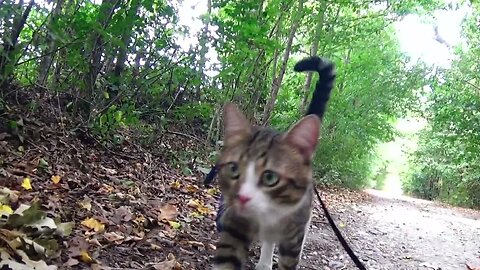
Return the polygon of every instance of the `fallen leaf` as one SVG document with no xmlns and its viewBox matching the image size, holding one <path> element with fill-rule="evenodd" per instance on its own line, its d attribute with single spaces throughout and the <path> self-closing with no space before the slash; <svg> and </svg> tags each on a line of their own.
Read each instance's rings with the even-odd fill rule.
<svg viewBox="0 0 480 270">
<path fill-rule="evenodd" d="M 115 242 L 117 244 L 122 244 L 120 243 L 124 241 L 120 241 L 125 239 L 125 237 L 124 236 L 119 234 L 115 232 L 107 232 L 102 236 L 106 237 L 104 238 L 110 242 Z"/>
<path fill-rule="evenodd" d="M 166 204 L 162 206 L 161 206 L 159 210 L 160 210 L 160 214 L 158 216 L 158 220 L 161 221 L 168 221 L 175 220 L 177 216 L 178 212 L 176 206 L 170 204 Z"/>
<path fill-rule="evenodd" d="M 78 260 L 73 258 L 69 258 L 69 259 L 65 264 L 64 262 L 64 266 L 70 266 L 68 267 L 74 266 L 79 264 L 79 261 Z"/>
<path fill-rule="evenodd" d="M 168 221 L 169 225 L 174 229 L 179 229 L 181 226 L 182 225 L 178 222 L 172 221 Z"/>
<path fill-rule="evenodd" d="M 196 218 L 202 218 L 205 216 L 200 213 L 196 211 L 192 211 L 194 212 L 190 213 L 190 216 Z"/>
<path fill-rule="evenodd" d="M 197 166 L 197 170 L 205 174 L 208 174 L 211 170 L 211 168 L 207 168 L 199 166 L 198 168 Z"/>
<path fill-rule="evenodd" d="M 46 221 L 41 220 L 46 216 L 46 213 L 40 210 L 40 207 L 38 203 L 33 203 L 31 206 L 22 204 L 15 210 L 13 214 L 10 215 L 7 221 L 7 224 L 12 227 L 16 227 L 27 226 L 34 227 L 39 229 L 43 229 L 38 225 L 40 224 L 48 226 L 52 226 L 55 230 L 56 226 L 52 219 L 47 218 Z M 49 224 L 43 224 L 47 222 Z"/>
<path fill-rule="evenodd" d="M 147 220 L 144 216 L 140 214 L 140 215 L 136 217 L 136 218 L 132 221 L 136 224 L 142 227 L 143 227 L 145 223 Z"/>
<path fill-rule="evenodd" d="M 61 177 L 57 175 L 53 175 L 51 178 L 51 179 L 54 184 L 58 184 L 60 182 L 61 178 Z"/>
<path fill-rule="evenodd" d="M 116 175 L 117 173 L 117 171 L 115 169 L 107 168 L 103 166 L 100 167 L 108 174 L 111 175 Z"/>
<path fill-rule="evenodd" d="M 199 188 L 197 186 L 193 185 L 187 185 L 185 188 L 187 192 L 191 193 L 195 193 L 199 191 Z"/>
<path fill-rule="evenodd" d="M 74 222 L 64 222 L 66 223 L 61 223 L 57 224 L 57 231 L 63 236 L 69 236 L 71 233 L 75 224 Z"/>
<path fill-rule="evenodd" d="M 133 219 L 133 215 L 129 208 L 124 206 L 122 206 L 117 209 L 116 209 L 113 218 L 112 216 L 112 221 L 117 224 L 121 224 L 123 222 L 127 222 Z"/>
<path fill-rule="evenodd" d="M 46 161 L 42 158 L 41 157 L 38 161 L 38 167 L 43 168 L 47 168 L 49 165 L 47 161 Z"/>
<path fill-rule="evenodd" d="M 199 214 L 203 215 L 207 215 L 211 213 L 211 212 L 210 208 L 206 207 L 200 200 L 196 199 L 191 199 L 187 204 L 187 205 L 196 209 Z"/>
<path fill-rule="evenodd" d="M 167 258 L 163 261 L 159 263 L 152 265 L 154 269 L 159 270 L 179 270 L 181 269 L 181 265 L 177 262 L 175 256 L 171 253 L 170 252 L 167 256 Z"/>
<path fill-rule="evenodd" d="M 19 270 L 29 270 L 33 269 L 44 270 L 57 270 L 57 266 L 53 265 L 47 265 L 45 261 L 41 260 L 34 261 L 30 259 L 26 253 L 22 250 L 16 250 L 17 256 L 18 254 L 21 260 L 24 264 L 19 263 L 12 259 L 9 254 L 3 251 L 3 249 L 0 249 L 0 257 L 2 265 L 7 265 L 8 267 L 7 268 Z"/>
<path fill-rule="evenodd" d="M 21 185 L 25 190 L 32 190 L 31 181 L 29 177 L 25 177 L 23 180 L 23 181 Z"/>
<path fill-rule="evenodd" d="M 93 261 L 93 260 L 86 250 L 84 250 L 80 252 L 80 254 L 79 259 L 83 262 L 88 263 L 92 263 Z"/>
<path fill-rule="evenodd" d="M 216 195 L 220 193 L 219 189 L 217 188 L 211 188 L 207 190 L 207 193 L 211 195 Z"/>
<path fill-rule="evenodd" d="M 188 241 L 188 244 L 192 245 L 190 246 L 198 247 L 202 247 L 202 248 L 206 246 L 201 242 L 195 241 Z"/>
<path fill-rule="evenodd" d="M 6 203 L 16 203 L 18 200 L 20 192 L 15 190 L 11 190 L 5 187 L 4 188 L 0 190 L 0 193 L 5 195 L 8 198 L 4 198 L 9 200 L 1 201 L 5 204 Z"/>
<path fill-rule="evenodd" d="M 162 247 L 158 245 L 151 243 L 150 245 L 153 251 L 154 250 L 162 250 Z"/>
<path fill-rule="evenodd" d="M 105 227 L 105 225 L 101 223 L 101 222 L 96 219 L 92 218 L 88 218 L 81 222 L 81 224 L 90 229 L 92 229 L 96 232 L 104 231 Z"/>
<path fill-rule="evenodd" d="M 115 189 L 115 188 L 111 186 L 106 184 L 102 184 L 102 186 L 99 190 L 99 192 L 104 193 L 110 193 L 114 191 Z"/>
<path fill-rule="evenodd" d="M 98 247 L 102 247 L 102 245 L 98 240 L 97 238 L 94 238 L 90 239 L 86 239 L 87 243 Z"/>
<path fill-rule="evenodd" d="M 6 214 L 8 215 L 13 213 L 13 211 L 11 207 L 7 205 L 1 204 L 0 205 L 0 216 Z"/>
<path fill-rule="evenodd" d="M 181 183 L 179 181 L 175 181 L 171 183 L 170 186 L 174 189 L 175 189 L 179 190 L 181 186 Z"/>
<path fill-rule="evenodd" d="M 89 211 L 90 211 L 92 207 L 91 203 L 91 199 L 87 197 L 85 197 L 82 201 L 78 203 L 81 207 Z"/>
</svg>

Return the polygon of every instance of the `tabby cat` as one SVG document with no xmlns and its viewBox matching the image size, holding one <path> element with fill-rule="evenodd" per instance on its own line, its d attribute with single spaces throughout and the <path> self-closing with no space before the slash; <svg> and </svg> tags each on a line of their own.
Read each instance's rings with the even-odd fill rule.
<svg viewBox="0 0 480 270">
<path fill-rule="evenodd" d="M 298 72 L 307 71 L 317 71 L 320 76 L 306 115 L 284 134 L 265 127 L 252 126 L 235 105 L 229 103 L 224 106 L 224 146 L 217 163 L 220 189 L 222 193 L 222 200 L 217 218 L 217 225 L 220 235 L 213 261 L 215 270 L 232 269 L 245 269 L 250 242 L 257 240 L 262 242 L 260 259 L 255 269 L 272 269 L 272 261 L 275 244 L 278 246 L 279 258 L 278 266 L 280 270 L 297 269 L 311 216 L 313 190 L 312 171 L 312 159 L 319 136 L 320 124 L 336 77 L 334 65 L 327 60 L 314 56 L 302 60 L 295 65 L 294 70 Z"/>
</svg>

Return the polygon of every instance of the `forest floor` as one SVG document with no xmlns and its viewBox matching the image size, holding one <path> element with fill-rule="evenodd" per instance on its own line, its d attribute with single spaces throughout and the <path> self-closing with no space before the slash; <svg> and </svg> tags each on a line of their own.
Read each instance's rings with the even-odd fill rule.
<svg viewBox="0 0 480 270">
<path fill-rule="evenodd" d="M 33 97 L 17 93 L 14 104 L 0 110 L 0 269 L 5 264 L 16 270 L 14 261 L 41 269 L 57 269 L 46 264 L 62 269 L 210 269 L 210 261 L 217 237 L 214 221 L 219 190 L 203 188 L 201 184 L 203 175 L 193 161 L 188 165 L 193 174 L 186 176 L 178 165 L 179 153 L 200 151 L 198 140 L 191 136 L 184 136 L 187 129 L 173 130 L 149 145 L 141 144 L 133 134 L 123 131 L 124 143 L 116 146 L 105 146 L 86 129 L 77 126 L 57 112 L 50 99 L 40 95 Z M 390 197 L 385 193 L 374 191 L 354 191 L 337 188 L 321 188 L 321 192 L 335 220 L 350 244 L 369 269 L 466 269 L 480 267 L 480 212 L 406 197 Z M 302 269 L 355 269 L 334 235 L 316 201 L 312 223 L 303 255 Z M 35 112 L 27 106 L 32 99 L 46 101 Z M 22 204 L 34 206 L 37 201 L 41 207 L 27 212 Z M 252 259 L 259 255 L 257 247 L 252 250 Z M 39 249 L 31 240 L 43 245 L 46 249 Z"/>
</svg>

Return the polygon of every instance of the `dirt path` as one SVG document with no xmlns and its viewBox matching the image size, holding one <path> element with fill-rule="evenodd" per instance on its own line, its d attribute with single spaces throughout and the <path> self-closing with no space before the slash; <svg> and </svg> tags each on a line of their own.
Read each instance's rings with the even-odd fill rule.
<svg viewBox="0 0 480 270">
<path fill-rule="evenodd" d="M 361 194 L 352 193 L 354 198 L 345 198 L 339 202 L 338 193 L 326 193 L 327 201 L 332 202 L 330 208 L 335 220 L 359 257 L 364 261 L 367 269 L 440 269 L 444 270 L 467 269 L 465 262 L 471 267 L 480 267 L 480 212 L 467 209 L 455 208 L 428 201 L 401 196 L 392 197 L 385 193 L 372 190 L 368 190 Z M 356 269 L 340 245 L 321 214 L 314 217 L 309 239 L 305 248 L 303 268 L 308 269 Z M 317 214 L 322 212 L 317 204 Z"/>
</svg>

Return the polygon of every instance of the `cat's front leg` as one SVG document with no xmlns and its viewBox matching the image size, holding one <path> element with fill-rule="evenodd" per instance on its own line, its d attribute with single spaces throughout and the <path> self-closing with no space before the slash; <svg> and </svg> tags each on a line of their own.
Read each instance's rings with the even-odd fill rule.
<svg viewBox="0 0 480 270">
<path fill-rule="evenodd" d="M 232 228 L 224 227 L 224 231 L 220 235 L 220 239 L 217 244 L 215 254 L 213 258 L 214 270 L 242 270 L 244 269 L 249 247 L 249 241 L 245 234 L 237 229 Z"/>
<path fill-rule="evenodd" d="M 213 270 L 244 270 L 251 239 L 249 231 L 249 226 L 243 222 L 236 220 L 236 222 L 231 222 L 234 220 L 229 220 L 229 222 L 225 222 L 222 226 L 222 230 L 220 233 L 220 238 L 216 246 L 216 250 L 213 259 Z"/>
<path fill-rule="evenodd" d="M 261 251 L 260 258 L 257 264 L 255 269 L 258 270 L 271 270 L 272 268 L 272 262 L 274 250 L 274 243 L 268 242 L 263 242 L 261 247 Z"/>
<path fill-rule="evenodd" d="M 298 269 L 298 267 L 303 247 L 305 234 L 303 231 L 303 233 L 299 233 L 290 239 L 286 239 L 280 242 L 278 249 L 279 253 L 278 270 L 294 270 Z"/>
</svg>

